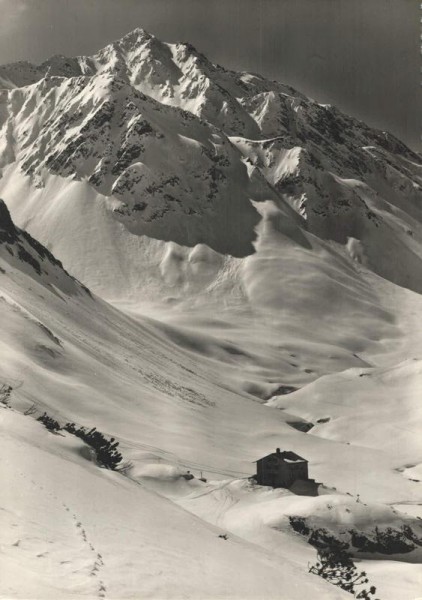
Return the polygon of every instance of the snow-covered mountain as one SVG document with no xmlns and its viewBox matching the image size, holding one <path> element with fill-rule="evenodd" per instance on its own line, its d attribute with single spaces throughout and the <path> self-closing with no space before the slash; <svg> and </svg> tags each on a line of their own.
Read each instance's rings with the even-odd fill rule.
<svg viewBox="0 0 422 600">
<path fill-rule="evenodd" d="M 213 64 L 188 44 L 167 44 L 138 29 L 92 56 L 72 59 L 57 56 L 37 67 L 22 62 L 2 67 L 2 80 L 8 84 L 1 97 L 1 134 L 0 167 L 15 164 L 40 187 L 49 174 L 83 180 L 108 199 L 108 210 L 132 232 L 189 246 L 202 242 L 223 253 L 242 257 L 253 252 L 254 228 L 260 218 L 250 201 L 272 200 L 286 215 L 286 222 L 294 221 L 319 237 L 347 245 L 354 257 L 393 282 L 421 291 L 421 158 L 388 133 L 371 129 L 330 106 L 318 104 L 286 86 L 246 73 L 235 73 Z M 289 206 L 302 218 L 296 220 Z M 36 221 L 31 213 L 26 218 Z"/>
<path fill-rule="evenodd" d="M 114 597 L 194 597 L 276 597 L 282 587 L 287 597 L 341 598 L 346 595 L 305 572 L 315 553 L 289 526 L 289 516 L 298 516 L 338 534 L 374 536 L 373 523 L 399 532 L 418 531 L 422 450 L 419 432 L 422 420 L 418 399 L 421 385 L 422 233 L 422 158 L 388 133 L 375 130 L 329 106 L 318 104 L 290 87 L 253 74 L 233 72 L 213 64 L 189 44 L 166 44 L 139 28 L 90 57 L 55 57 L 38 66 L 22 63 L 0 66 L 0 198 L 0 263 L 1 339 L 0 390 L 7 390 L 12 409 L 1 408 L 9 456 L 19 456 L 20 478 L 12 491 L 29 498 L 31 488 L 44 507 L 58 515 L 72 504 L 76 522 L 84 522 L 86 561 L 76 566 L 77 542 L 65 530 L 56 566 L 41 577 L 34 575 L 33 536 L 49 543 L 43 519 L 36 515 L 28 519 L 18 545 L 9 538 L 7 594 L 15 596 L 12 565 L 24 561 L 26 576 L 22 596 L 66 597 L 74 592 Z M 322 496 L 307 499 L 249 484 L 256 459 L 281 445 L 309 458 L 311 475 L 325 484 Z M 103 471 L 87 459 L 82 441 L 43 432 L 41 425 L 17 414 L 32 405 L 64 423 L 69 419 L 118 438 L 125 458 L 131 462 L 130 479 Z M 382 599 L 397 600 L 397 580 L 411 599 L 416 593 L 420 550 L 414 549 L 405 563 L 401 554 L 395 575 L 381 561 L 369 561 L 364 567 L 383 590 Z M 128 513 L 138 501 L 148 507 L 140 522 L 128 530 L 118 508 L 108 507 L 108 518 L 120 525 L 104 533 L 93 511 L 108 493 Z M 97 500 L 90 507 L 60 477 L 60 492 L 53 475 L 67 466 Z M 92 586 L 89 544 L 108 558 L 108 584 Z M 185 528 L 193 529 L 181 555 L 193 564 L 195 583 L 205 576 L 200 595 L 175 558 Z M 257 573 L 237 587 L 228 574 L 254 560 Z M 207 567 L 195 551 L 209 532 L 224 549 L 210 541 L 211 562 Z M 144 551 L 155 560 L 152 570 L 136 570 L 141 532 Z M 65 585 L 55 576 L 60 560 L 77 568 Z M 180 475 L 187 469 L 206 475 L 208 482 L 186 481 Z M 13 527 L 13 492 L 2 505 L 7 508 L 6 527 Z M 45 460 L 42 488 L 31 471 Z M 163 551 L 172 573 L 159 580 Z M 7 461 L 5 476 L 12 477 L 16 458 Z M 33 504 L 24 500 L 19 510 L 32 515 Z M 234 532 L 233 542 L 217 538 L 224 531 Z M 150 540 L 169 539 L 167 549 Z M 111 543 L 119 530 L 118 552 Z M 105 578 L 107 569 L 95 561 Z"/>
</svg>

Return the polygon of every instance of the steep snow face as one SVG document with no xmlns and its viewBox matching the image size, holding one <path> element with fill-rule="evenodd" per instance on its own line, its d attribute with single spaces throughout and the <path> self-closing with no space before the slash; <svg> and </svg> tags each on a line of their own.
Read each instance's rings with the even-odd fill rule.
<svg viewBox="0 0 422 600">
<path fill-rule="evenodd" d="M 109 199 L 95 192 L 88 183 L 48 176 L 42 188 L 28 190 L 28 179 L 14 171 L 4 176 L 2 193 L 9 198 L 14 195 L 13 210 L 19 222 L 29 224 L 34 235 L 46 239 L 71 272 L 90 285 L 94 291 L 127 309 L 151 316 L 183 330 L 176 334 L 172 329 L 167 333 L 172 339 L 199 353 L 212 355 L 214 359 L 231 366 L 230 384 L 236 389 L 266 399 L 283 384 L 298 386 L 322 374 L 344 368 L 366 365 L 372 353 L 388 355 L 399 332 L 393 310 L 384 307 L 384 300 L 372 283 L 368 283 L 361 271 L 333 246 L 301 231 L 272 201 L 256 204 L 261 221 L 257 230 L 256 252 L 243 260 L 224 256 L 201 244 L 188 248 L 175 243 L 154 240 L 128 232 L 124 225 L 109 217 Z"/>
<path fill-rule="evenodd" d="M 346 246 L 350 237 L 359 241 L 361 250 L 353 258 L 362 261 L 380 275 L 400 285 L 421 292 L 422 190 L 422 168 L 420 156 L 409 150 L 391 135 L 369 129 L 362 123 L 343 115 L 333 107 L 300 102 L 284 97 L 278 106 L 280 113 L 274 113 L 274 105 L 263 99 L 255 110 L 261 123 L 263 114 L 271 118 L 274 125 L 273 137 L 267 140 L 248 140 L 236 137 L 231 139 L 242 152 L 248 162 L 261 172 L 274 189 L 306 220 L 307 229 L 323 239 L 330 239 Z"/>
<path fill-rule="evenodd" d="M 48 288 L 55 289 L 69 295 L 90 295 L 89 290 L 66 272 L 61 263 L 49 251 L 26 232 L 15 227 L 4 201 L 0 199 L 0 258 L 13 268 L 17 269 L 34 278 Z M 5 268 L 0 273 L 5 274 Z"/>
<path fill-rule="evenodd" d="M 223 253 L 244 255 L 252 252 L 253 229 L 258 220 L 258 215 L 249 201 L 247 170 L 240 155 L 224 134 L 211 125 L 180 109 L 165 106 L 142 94 L 114 75 L 102 73 L 92 78 L 63 79 L 49 78 L 29 87 L 11 91 L 7 106 L 3 129 L 5 133 L 1 161 L 3 165 L 18 159 L 24 172 L 36 179 L 38 185 L 42 185 L 43 175 L 46 171 L 65 177 L 71 176 L 86 180 L 104 195 L 111 196 L 110 211 L 133 231 L 191 246 L 202 241 Z"/>
</svg>

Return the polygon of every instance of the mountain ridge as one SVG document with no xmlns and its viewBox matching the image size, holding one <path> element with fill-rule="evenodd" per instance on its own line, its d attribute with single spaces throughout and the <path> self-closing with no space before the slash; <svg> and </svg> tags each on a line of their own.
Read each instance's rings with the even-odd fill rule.
<svg viewBox="0 0 422 600">
<path fill-rule="evenodd" d="M 24 171 L 42 185 L 42 171 L 85 179 L 101 193 L 113 196 L 113 214 L 133 232 L 190 246 L 203 242 L 226 255 L 243 256 L 253 252 L 254 228 L 260 218 L 249 201 L 273 200 L 294 221 L 291 208 L 304 220 L 296 223 L 319 237 L 348 245 L 348 239 L 359 241 L 361 255 L 368 266 L 398 284 L 421 291 L 420 277 L 391 265 L 392 256 L 385 260 L 379 257 L 379 247 L 389 237 L 394 240 L 395 252 L 419 274 L 421 267 L 421 233 L 422 158 L 390 134 L 372 129 L 329 105 L 321 105 L 289 87 L 246 73 L 234 73 L 210 62 L 189 44 L 165 44 L 143 30 L 137 29 L 91 56 L 74 58 L 79 66 L 65 73 L 59 64 L 70 65 L 63 56 L 44 62 L 32 85 L 2 90 L 0 167 L 19 161 Z M 21 62 L 2 69 L 19 72 Z M 371 239 L 379 235 L 384 240 L 374 245 Z M 224 233 L 215 239 L 224 221 Z M 410 232 L 402 237 L 400 229 Z M 234 224 L 240 217 L 244 224 Z"/>
</svg>

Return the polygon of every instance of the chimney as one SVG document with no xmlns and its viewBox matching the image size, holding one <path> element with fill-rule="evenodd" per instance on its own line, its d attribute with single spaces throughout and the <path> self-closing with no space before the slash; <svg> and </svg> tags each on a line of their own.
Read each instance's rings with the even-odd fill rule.
<svg viewBox="0 0 422 600">
<path fill-rule="evenodd" d="M 280 454 L 280 448 L 276 448 L 276 453 L 279 454 Z"/>
</svg>

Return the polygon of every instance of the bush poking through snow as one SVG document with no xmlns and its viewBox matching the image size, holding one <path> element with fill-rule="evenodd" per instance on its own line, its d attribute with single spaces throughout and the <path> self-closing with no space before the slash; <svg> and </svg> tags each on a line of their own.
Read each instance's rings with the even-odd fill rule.
<svg viewBox="0 0 422 600">
<path fill-rule="evenodd" d="M 302 517 L 294 516 L 290 516 L 289 519 L 290 524 L 293 529 L 297 532 L 304 536 L 308 536 L 311 532 L 311 530 L 307 525 L 304 518 Z"/>
<path fill-rule="evenodd" d="M 56 432 L 60 430 L 61 429 L 60 425 L 56 420 L 49 416 L 48 416 L 46 412 L 44 412 L 44 414 L 39 417 L 38 417 L 37 421 L 38 421 L 44 424 L 44 425 L 48 430 L 52 432 Z"/>
<path fill-rule="evenodd" d="M 5 407 L 10 408 L 10 396 L 12 391 L 12 387 L 5 384 L 4 384 L 0 386 L 0 403 L 4 405 Z"/>
<path fill-rule="evenodd" d="M 73 423 L 68 423 L 62 428 L 66 431 L 80 438 L 95 450 L 97 460 L 100 464 L 109 469 L 115 470 L 124 457 L 117 451 L 118 444 L 113 437 L 108 441 L 101 432 L 97 431 L 95 427 L 89 430 L 84 427 L 78 427 Z M 56 432 L 62 429 L 58 422 L 45 412 L 42 416 L 38 417 L 37 421 L 41 422 L 50 432 Z M 123 474 L 130 469 L 131 465 L 129 462 L 120 466 Z"/>
<path fill-rule="evenodd" d="M 304 517 L 294 516 L 290 516 L 289 521 L 292 528 L 298 533 L 307 538 L 308 543 L 318 549 L 329 545 L 334 541 L 347 543 L 353 553 L 359 552 L 370 553 L 377 553 L 385 555 L 402 554 L 409 553 L 416 549 L 418 546 L 422 547 L 422 539 L 408 524 L 403 524 L 400 528 L 386 527 L 383 530 L 376 526 L 372 531 L 359 531 L 354 528 L 343 531 L 340 539 L 328 529 L 322 527 L 316 528 L 310 526 Z M 346 507 L 345 511 L 350 514 L 350 509 Z M 331 504 L 327 505 L 328 509 L 333 508 Z"/>
<path fill-rule="evenodd" d="M 118 444 L 113 437 L 108 441 L 101 432 L 97 431 L 95 427 L 88 431 L 85 427 L 78 427 L 73 423 L 67 423 L 64 427 L 65 430 L 74 435 L 80 438 L 95 450 L 97 459 L 103 466 L 112 470 L 115 470 L 117 466 L 122 460 L 122 455 L 117 450 Z"/>
<path fill-rule="evenodd" d="M 356 599 L 365 600 L 372 600 L 372 596 L 376 593 L 376 589 L 373 585 L 368 589 L 358 590 L 359 587 L 369 582 L 364 571 L 358 572 L 357 568 L 347 550 L 348 545 L 338 541 L 333 541 L 328 545 L 318 549 L 317 560 L 316 564 L 309 567 L 309 572 L 318 575 L 329 582 L 354 595 Z"/>
<path fill-rule="evenodd" d="M 317 561 L 315 565 L 309 566 L 309 572 L 319 576 L 331 583 L 354 595 L 358 600 L 373 600 L 372 597 L 376 592 L 376 588 L 372 586 L 368 589 L 357 589 L 363 585 L 369 583 L 365 572 L 359 573 L 348 550 L 350 544 L 338 540 L 325 529 L 311 529 L 307 524 L 305 518 L 297 516 L 289 516 L 290 524 L 295 531 L 304 536 L 308 537 L 308 543 L 317 548 Z"/>
</svg>

